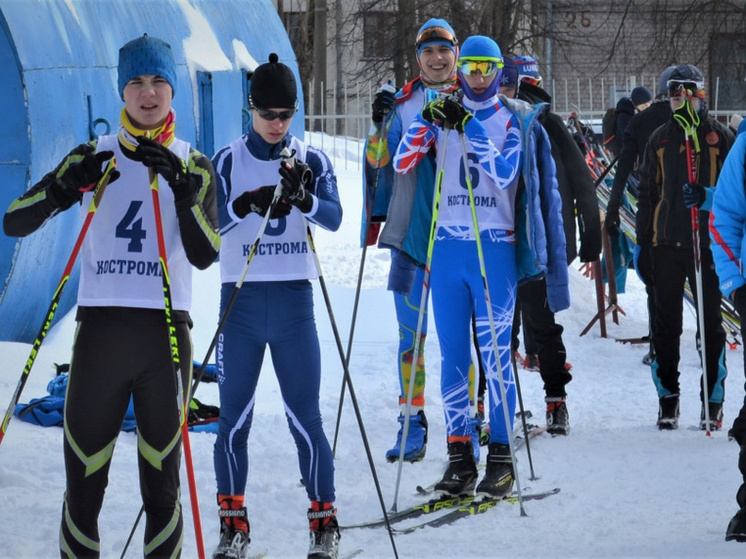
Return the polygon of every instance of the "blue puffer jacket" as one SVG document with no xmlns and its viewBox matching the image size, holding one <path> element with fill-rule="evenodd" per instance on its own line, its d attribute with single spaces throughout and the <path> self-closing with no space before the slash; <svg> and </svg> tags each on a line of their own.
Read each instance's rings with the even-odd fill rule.
<svg viewBox="0 0 746 559">
<path fill-rule="evenodd" d="M 746 171 L 745 167 L 746 151 L 746 134 L 740 134 L 725 160 L 714 190 L 713 204 L 710 213 L 709 229 L 712 242 L 711 248 L 721 291 L 725 296 L 729 296 L 732 292 L 746 284 L 746 279 L 743 267 L 744 252 L 746 248 Z"/>
<path fill-rule="evenodd" d="M 542 112 L 550 108 L 546 103 L 532 105 L 526 102 L 501 96 L 501 100 L 517 118 L 520 124 L 523 161 L 519 190 L 516 199 L 516 227 L 518 283 L 546 277 L 549 308 L 556 313 L 570 307 L 569 276 L 567 264 L 566 242 L 562 216 L 562 203 L 556 178 L 556 168 L 551 153 L 551 145 L 548 135 L 537 119 Z"/>
</svg>

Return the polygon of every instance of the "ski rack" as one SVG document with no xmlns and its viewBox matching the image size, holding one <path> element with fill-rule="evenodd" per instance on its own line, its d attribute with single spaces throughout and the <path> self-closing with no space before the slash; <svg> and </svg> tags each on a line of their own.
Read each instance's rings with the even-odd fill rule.
<svg viewBox="0 0 746 559">
<path fill-rule="evenodd" d="M 602 227 L 603 254 L 606 259 L 606 270 L 609 281 L 609 306 L 605 307 L 605 296 L 601 271 L 600 260 L 591 264 L 596 286 L 596 293 L 599 311 L 580 336 L 586 334 L 596 321 L 600 322 L 602 337 L 606 337 L 606 328 L 605 317 L 611 313 L 617 325 L 619 317 L 614 314 L 614 310 L 626 316 L 617 302 L 617 295 L 613 261 L 611 257 L 610 242 L 607 231 Z M 577 113 L 573 112 L 568 116 L 567 125 L 571 133 L 579 142 L 593 179 L 597 181 L 615 161 L 609 163 L 610 154 L 598 144 L 595 137 L 585 134 L 590 128 L 582 123 Z M 731 302 L 724 295 L 721 299 L 721 310 L 723 325 L 726 332 L 726 343 L 731 350 L 742 344 L 740 337 L 740 320 Z M 635 226 L 637 201 L 628 190 L 625 190 L 626 204 L 622 204 L 619 209 L 621 230 L 636 246 L 637 242 Z M 615 172 L 611 169 L 597 185 L 596 192 L 600 210 L 605 214 L 610 195 L 610 187 L 607 181 L 613 178 Z M 648 337 L 616 339 L 617 342 L 636 344 L 649 342 Z M 694 306 L 691 288 L 686 281 L 684 295 L 684 300 L 692 307 Z M 607 253 L 607 242 L 609 247 Z"/>
</svg>

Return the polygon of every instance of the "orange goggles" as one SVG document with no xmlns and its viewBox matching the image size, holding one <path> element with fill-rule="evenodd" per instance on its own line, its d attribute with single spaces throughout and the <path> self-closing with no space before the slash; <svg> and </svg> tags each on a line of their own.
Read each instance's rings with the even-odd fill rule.
<svg viewBox="0 0 746 559">
<path fill-rule="evenodd" d="M 444 41 L 448 42 L 454 46 L 458 45 L 458 40 L 452 32 L 445 28 L 435 26 L 437 27 L 430 27 L 422 31 L 417 37 L 415 42 L 415 46 L 418 50 L 424 43 L 432 41 Z"/>
</svg>

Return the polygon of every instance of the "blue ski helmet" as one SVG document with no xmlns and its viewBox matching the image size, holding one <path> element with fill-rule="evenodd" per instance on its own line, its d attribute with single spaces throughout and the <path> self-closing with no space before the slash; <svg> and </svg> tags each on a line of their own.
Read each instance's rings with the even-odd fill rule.
<svg viewBox="0 0 746 559">
<path fill-rule="evenodd" d="M 486 36 L 474 35 L 467 38 L 462 45 L 458 62 L 458 76 L 466 97 L 475 101 L 484 101 L 495 95 L 498 89 L 503 66 L 503 58 L 500 48 L 494 40 Z M 479 94 L 475 93 L 469 86 L 463 74 L 468 73 L 467 68 L 472 63 L 480 64 L 487 63 L 493 63 L 496 71 L 495 77 L 485 91 Z M 483 71 L 481 75 L 491 75 Z"/>
</svg>

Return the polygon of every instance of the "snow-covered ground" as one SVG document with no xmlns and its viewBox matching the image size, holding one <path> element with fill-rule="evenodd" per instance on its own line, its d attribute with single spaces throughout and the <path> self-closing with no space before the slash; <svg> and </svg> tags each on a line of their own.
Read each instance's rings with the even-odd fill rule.
<svg viewBox="0 0 746 559">
<path fill-rule="evenodd" d="M 657 399 L 649 368 L 640 363 L 647 347 L 618 344 L 613 338 L 638 337 L 647 331 L 644 291 L 635 274 L 629 273 L 626 292 L 618 298 L 626 314 L 616 326 L 608 319 L 609 338 L 601 338 L 598 324 L 583 338 L 579 334 L 596 313 L 594 284 L 580 273 L 576 262 L 571 269 L 572 308 L 558 315 L 575 378 L 568 388 L 572 433 L 567 437 L 539 436 L 531 445 L 536 480 L 531 480 L 525 448 L 518 453 L 521 485 L 536 491 L 560 486 L 562 493 L 542 501 L 525 502 L 527 517 L 521 517 L 518 505 L 505 504 L 481 516 L 461 520 L 452 525 L 395 537 L 399 557 L 406 558 L 642 558 L 741 558 L 746 547 L 724 541 L 725 527 L 736 510 L 734 495 L 741 479 L 736 466 L 738 447 L 721 431 L 708 438 L 696 428 L 700 416 L 698 358 L 694 348 L 694 319 L 686 309 L 682 351 L 681 427 L 676 432 L 659 432 L 656 427 Z M 32 426 L 15 418 L 0 448 L 0 557 L 12 559 L 59 557 L 57 540 L 64 481 L 61 429 Z M 300 486 L 295 449 L 287 428 L 277 383 L 268 357 L 259 385 L 255 418 L 250 442 L 251 468 L 247 497 L 252 529 L 252 548 L 274 558 L 303 558 L 307 549 L 306 493 Z M 384 453 L 395 442 L 398 386 L 396 375 L 397 332 L 392 297 L 385 289 L 389 258 L 387 252 L 369 249 L 350 363 L 350 372 L 387 508 L 393 504 L 397 466 L 385 463 Z M 359 147 L 352 143 L 342 146 L 334 156 L 346 218 L 339 233 L 317 230 L 316 239 L 336 322 L 346 349 L 359 266 L 360 174 L 355 165 L 346 163 L 344 149 L 359 158 Z M 336 459 L 337 504 L 342 525 L 380 517 L 382 512 L 350 399 L 345 402 Z M 139 509 L 135 434 L 121 433 L 113 460 L 109 486 L 100 520 L 103 557 L 119 557 Z M 439 347 L 433 324 L 426 348 L 428 382 L 426 390 L 431 442 L 424 462 L 404 465 L 398 500 L 399 510 L 421 500 L 414 487 L 437 480 L 447 464 L 439 383 Z M 316 284 L 316 317 L 322 345 L 322 411 L 330 440 L 333 434 L 343 372 L 326 307 Z M 212 453 L 214 434 L 192 433 L 191 446 L 207 555 L 218 540 Z M 20 401 L 44 396 L 56 363 L 68 362 L 74 325 L 72 312 L 51 331 L 40 352 Z M 219 269 L 217 265 L 195 276 L 194 327 L 195 359 L 203 358 L 217 323 Z M 0 404 L 4 413 L 29 353 L 30 345 L 1 342 Z M 395 556 L 385 528 L 345 530 L 341 542 L 342 554 L 362 547 L 366 559 Z M 725 422 L 729 427 L 743 400 L 743 364 L 741 347 L 726 354 L 731 372 L 725 404 Z M 520 371 L 524 405 L 543 421 L 543 387 L 537 372 Z M 184 558 L 197 556 L 189 495 L 185 475 L 182 483 L 185 518 Z M 196 395 L 205 403 L 218 403 L 216 384 L 202 384 Z M 142 524 L 127 554 L 131 558 L 142 554 Z"/>
</svg>

